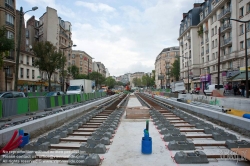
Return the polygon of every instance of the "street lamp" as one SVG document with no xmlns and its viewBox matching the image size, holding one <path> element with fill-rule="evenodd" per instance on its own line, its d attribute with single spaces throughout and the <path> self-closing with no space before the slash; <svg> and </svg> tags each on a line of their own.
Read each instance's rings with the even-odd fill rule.
<svg viewBox="0 0 250 166">
<path fill-rule="evenodd" d="M 185 59 L 188 59 L 187 63 L 188 69 L 188 94 L 189 92 L 189 88 L 190 90 L 189 83 L 189 75 L 190 77 L 189 70 L 189 63 L 190 57 L 178 56 L 175 57 L 181 57 Z"/>
<path fill-rule="evenodd" d="M 14 90 L 17 91 L 18 78 L 19 64 L 20 49 L 21 41 L 21 31 L 22 27 L 23 19 L 24 14 L 30 11 L 34 11 L 38 9 L 38 7 L 32 7 L 32 9 L 25 12 L 23 12 L 23 8 L 21 6 L 20 8 L 20 17 L 18 37 L 18 45 L 17 52 L 16 61 L 15 76 L 15 81 Z"/>
<path fill-rule="evenodd" d="M 230 19 L 229 17 L 229 20 L 232 20 L 238 22 L 244 23 L 245 27 L 245 36 L 244 34 L 245 38 L 245 64 L 246 68 L 245 66 L 246 74 L 246 87 L 245 85 L 246 93 L 246 98 L 249 98 L 249 89 L 248 74 L 248 64 L 247 49 L 247 24 L 248 22 L 249 24 L 250 20 L 246 21 L 243 21 L 235 19 Z"/>
<path fill-rule="evenodd" d="M 64 67 L 65 63 L 63 63 L 62 68 L 62 83 L 61 90 L 64 91 L 64 72 L 63 74 L 64 70 Z M 58 47 L 63 50 L 63 58 L 64 56 L 64 50 L 72 47 L 76 47 L 78 45 L 70 45 L 72 46 L 64 47 Z"/>
<path fill-rule="evenodd" d="M 4 67 L 5 73 L 5 91 L 7 91 L 7 73 L 9 69 L 9 66 L 5 66 L 7 67 Z"/>
</svg>

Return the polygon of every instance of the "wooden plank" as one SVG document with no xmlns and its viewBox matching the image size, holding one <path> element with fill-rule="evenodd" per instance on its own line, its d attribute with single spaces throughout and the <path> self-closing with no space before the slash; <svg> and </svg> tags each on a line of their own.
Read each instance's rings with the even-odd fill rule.
<svg viewBox="0 0 250 166">
<path fill-rule="evenodd" d="M 194 143 L 195 146 L 226 146 L 226 144 L 224 143 Z"/>
<path fill-rule="evenodd" d="M 250 161 L 250 148 L 232 148 L 231 150 L 236 153 L 240 155 L 241 157 L 246 159 Z"/>
<path fill-rule="evenodd" d="M 204 129 L 180 129 L 180 132 L 204 132 Z"/>
<path fill-rule="evenodd" d="M 77 142 L 87 142 L 87 139 L 89 138 L 60 138 L 60 141 L 64 141 Z"/>
<path fill-rule="evenodd" d="M 77 130 L 72 130 L 75 132 L 93 132 L 97 129 L 95 128 L 81 128 Z"/>
<path fill-rule="evenodd" d="M 92 134 L 92 132 L 75 132 L 77 133 L 67 134 L 70 136 L 91 136 Z"/>
<path fill-rule="evenodd" d="M 186 135 L 186 138 L 213 138 L 212 135 Z"/>
<path fill-rule="evenodd" d="M 176 127 L 195 127 L 195 125 L 190 125 L 188 124 L 184 125 L 186 124 L 180 125 L 181 124 L 177 125 L 173 125 Z"/>
</svg>

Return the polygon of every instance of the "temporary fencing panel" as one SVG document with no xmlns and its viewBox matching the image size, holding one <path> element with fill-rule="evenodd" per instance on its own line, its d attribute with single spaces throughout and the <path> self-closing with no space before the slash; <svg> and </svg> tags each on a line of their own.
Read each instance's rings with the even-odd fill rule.
<svg viewBox="0 0 250 166">
<path fill-rule="evenodd" d="M 70 103 L 73 103 L 74 102 L 74 98 L 73 100 L 74 96 L 75 95 L 70 95 Z"/>
<path fill-rule="evenodd" d="M 5 98 L 7 99 L 3 99 L 2 101 L 3 117 L 14 116 L 12 115 L 17 115 L 17 106 L 18 108 L 17 103 L 17 99 L 15 98 L 16 99 L 11 99 Z"/>
<path fill-rule="evenodd" d="M 28 106 L 29 106 L 28 102 L 28 98 L 17 98 L 17 113 L 19 114 L 23 114 L 28 112 Z"/>
<path fill-rule="evenodd" d="M 47 103 L 46 100 L 48 97 L 37 97 L 38 101 L 38 110 L 43 110 L 47 108 L 49 108 L 47 104 L 45 103 Z"/>
<path fill-rule="evenodd" d="M 79 94 L 77 94 L 77 102 L 81 102 L 81 95 Z"/>
<path fill-rule="evenodd" d="M 63 105 L 62 96 L 58 96 L 58 106 L 62 106 Z"/>
<path fill-rule="evenodd" d="M 56 106 L 55 103 L 55 96 L 51 96 L 50 99 L 50 101 L 51 107 L 55 107 Z"/>
<path fill-rule="evenodd" d="M 38 110 L 38 98 L 34 97 L 28 99 L 29 103 L 29 112 L 33 112 Z"/>
<path fill-rule="evenodd" d="M 3 114 L 2 105 L 2 100 L 0 100 L 0 117 L 1 119 L 3 115 L 1 114 Z"/>
</svg>

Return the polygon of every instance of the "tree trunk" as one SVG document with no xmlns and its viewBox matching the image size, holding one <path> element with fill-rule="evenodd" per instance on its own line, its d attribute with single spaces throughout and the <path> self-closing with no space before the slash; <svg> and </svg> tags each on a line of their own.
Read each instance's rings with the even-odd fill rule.
<svg viewBox="0 0 250 166">
<path fill-rule="evenodd" d="M 51 92 L 51 75 L 53 74 L 48 73 L 48 77 L 49 85 L 49 92 Z"/>
</svg>

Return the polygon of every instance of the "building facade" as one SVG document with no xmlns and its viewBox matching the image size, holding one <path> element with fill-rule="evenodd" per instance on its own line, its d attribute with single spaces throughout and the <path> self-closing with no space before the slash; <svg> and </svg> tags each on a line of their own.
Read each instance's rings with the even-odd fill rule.
<svg viewBox="0 0 250 166">
<path fill-rule="evenodd" d="M 7 37 L 13 39 L 14 39 L 15 44 L 16 46 L 16 21 L 17 23 L 16 16 L 16 1 L 14 0 L 6 0 L 4 1 L 0 1 L 0 27 L 4 26 L 7 30 Z M 15 62 L 16 58 L 15 57 L 16 53 L 15 48 L 14 50 L 10 50 L 7 56 L 4 57 L 3 61 L 3 65 L 0 69 L 0 91 L 5 91 L 6 87 L 5 83 L 7 82 L 7 90 L 13 90 L 14 88 L 15 68 Z"/>
<path fill-rule="evenodd" d="M 135 85 L 133 81 L 134 78 L 137 78 L 142 79 L 142 78 L 145 73 L 143 72 L 136 72 L 132 74 L 132 72 L 129 77 L 130 83 L 131 88 L 135 87 Z"/>
<path fill-rule="evenodd" d="M 247 32 L 244 32 L 244 23 L 236 22 L 229 19 L 235 19 L 243 21 L 250 20 L 250 2 L 247 0 L 207 0 L 199 4 L 194 4 L 194 8 L 187 13 L 183 14 L 183 19 L 180 26 L 180 35 L 178 39 L 180 44 L 181 60 L 180 68 L 181 72 L 181 78 L 185 79 L 188 75 L 188 67 L 189 69 L 189 75 L 191 75 L 191 88 L 199 87 L 203 90 L 210 84 L 217 84 L 218 80 L 218 56 L 220 56 L 220 67 L 219 80 L 220 84 L 234 84 L 230 78 L 240 73 L 240 68 L 245 66 L 244 52 L 245 48 L 244 43 L 247 42 L 248 53 L 249 55 L 250 41 L 250 23 L 246 24 L 247 28 Z M 247 41 L 244 38 L 244 33 L 247 33 Z M 187 56 L 189 58 L 182 58 Z M 191 47 L 187 46 L 191 45 Z"/>
<path fill-rule="evenodd" d="M 106 69 L 104 64 L 100 62 L 93 62 L 92 65 L 93 71 L 97 72 L 101 74 L 102 74 L 102 76 L 106 78 Z"/>
<path fill-rule="evenodd" d="M 175 79 L 174 78 L 170 76 L 170 73 L 171 67 L 174 62 L 179 55 L 179 47 L 170 47 L 162 50 L 160 54 L 156 57 L 155 64 L 155 80 L 156 88 L 162 88 L 164 89 L 170 86 L 170 82 L 175 81 Z"/>
<path fill-rule="evenodd" d="M 92 60 L 93 58 L 85 52 L 84 51 L 76 50 L 72 50 L 72 55 L 68 57 L 68 66 L 74 65 L 78 67 L 79 69 L 79 74 L 83 74 L 87 75 L 93 71 L 92 68 Z"/>
</svg>

